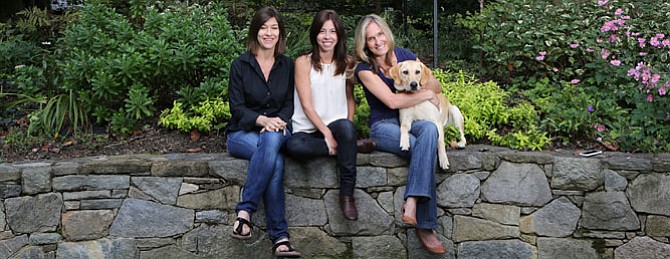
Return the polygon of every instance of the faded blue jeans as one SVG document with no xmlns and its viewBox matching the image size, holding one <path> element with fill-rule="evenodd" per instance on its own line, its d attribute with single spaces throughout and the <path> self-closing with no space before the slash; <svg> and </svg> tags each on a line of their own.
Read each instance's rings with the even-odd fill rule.
<svg viewBox="0 0 670 259">
<path fill-rule="evenodd" d="M 417 206 L 416 210 L 417 228 L 426 229 L 436 229 L 438 225 L 437 223 L 436 178 L 435 174 L 436 170 L 438 133 L 437 127 L 432 122 L 426 121 L 417 121 L 413 122 L 410 130 L 410 151 L 402 151 L 400 148 L 400 125 L 398 119 L 387 119 L 375 122 L 370 129 L 370 136 L 376 143 L 376 148 L 381 151 L 392 153 L 406 159 L 409 159 L 409 164 L 406 188 L 404 195 L 405 200 L 411 196 L 417 198 Z"/>
<path fill-rule="evenodd" d="M 284 155 L 280 153 L 282 147 L 291 134 L 287 131 L 285 136 L 282 132 L 268 132 L 260 133 L 252 131 L 240 131 L 228 132 L 227 141 L 227 149 L 232 156 L 249 160 L 247 175 L 242 194 L 242 199 L 235 208 L 236 212 L 243 210 L 252 215 L 257 209 L 262 198 L 265 206 L 267 229 L 269 235 L 273 243 L 284 238 L 289 238 L 287 222 L 285 218 L 285 196 L 283 183 L 284 161 Z"/>
</svg>

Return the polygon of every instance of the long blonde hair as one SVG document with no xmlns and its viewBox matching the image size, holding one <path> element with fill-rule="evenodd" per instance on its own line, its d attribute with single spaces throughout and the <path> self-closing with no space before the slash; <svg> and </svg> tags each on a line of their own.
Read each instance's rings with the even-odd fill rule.
<svg viewBox="0 0 670 259">
<path fill-rule="evenodd" d="M 371 65 L 373 73 L 377 74 L 380 65 L 371 57 L 372 53 L 368 50 L 366 42 L 366 27 L 372 23 L 376 23 L 381 28 L 387 39 L 386 45 L 388 46 L 389 50 L 386 55 L 385 59 L 387 63 L 392 64 L 392 60 L 395 43 L 393 34 L 390 28 L 384 19 L 377 15 L 373 14 L 370 14 L 363 17 L 359 22 L 356 29 L 354 40 L 355 41 L 354 48 L 357 60 L 365 62 Z"/>
</svg>

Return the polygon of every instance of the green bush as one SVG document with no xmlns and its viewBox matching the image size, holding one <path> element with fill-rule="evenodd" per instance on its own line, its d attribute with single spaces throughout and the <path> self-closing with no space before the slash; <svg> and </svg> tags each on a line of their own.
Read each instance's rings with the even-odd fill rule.
<svg viewBox="0 0 670 259">
<path fill-rule="evenodd" d="M 142 1 L 133 1 L 131 6 L 132 16 L 130 20 L 104 4 L 94 1 L 86 4 L 82 10 L 78 22 L 67 28 L 63 37 L 62 52 L 66 55 L 61 64 L 64 88 L 76 91 L 86 110 L 92 114 L 97 123 L 110 125 L 113 131 L 126 134 L 138 128 L 142 119 L 153 116 L 156 110 L 169 106 L 179 92 L 203 93 L 207 95 L 187 101 L 192 105 L 204 99 L 222 97 L 226 87 L 230 62 L 243 51 L 227 19 L 226 9 L 217 4 L 184 6 L 175 5 L 160 11 L 143 5 Z M 215 89 L 199 89 L 212 85 L 201 84 L 210 77 L 221 81 Z"/>
</svg>

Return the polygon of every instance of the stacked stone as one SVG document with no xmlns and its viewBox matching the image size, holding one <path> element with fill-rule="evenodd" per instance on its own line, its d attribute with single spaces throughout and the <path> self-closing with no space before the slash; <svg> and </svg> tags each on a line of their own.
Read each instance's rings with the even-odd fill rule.
<svg viewBox="0 0 670 259">
<path fill-rule="evenodd" d="M 9 164 L 0 164 L 0 258 L 272 258 L 271 245 L 265 232 L 264 206 L 252 218 L 255 226 L 252 240 L 243 241 L 230 238 L 234 212 L 246 175 L 247 161 L 232 158 L 226 154 L 172 154 L 168 155 L 134 155 Z M 443 258 L 670 258 L 670 153 L 656 155 L 609 153 L 593 158 L 576 157 L 572 154 L 553 152 L 521 152 L 484 146 L 470 146 L 465 150 L 448 152 L 452 168 L 437 175 L 439 237 L 448 249 Z M 408 162 L 389 153 L 359 154 L 356 196 L 360 220 L 353 222 L 343 219 L 339 208 L 338 177 L 334 158 L 324 158 L 305 162 L 287 159 L 285 176 L 287 216 L 294 245 L 308 258 L 436 258 L 423 250 L 412 229 L 402 228 L 399 220 Z"/>
</svg>

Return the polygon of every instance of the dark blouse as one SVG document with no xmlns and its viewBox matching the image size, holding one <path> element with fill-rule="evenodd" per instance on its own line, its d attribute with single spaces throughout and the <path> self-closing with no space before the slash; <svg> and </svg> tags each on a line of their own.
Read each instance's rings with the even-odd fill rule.
<svg viewBox="0 0 670 259">
<path fill-rule="evenodd" d="M 246 130 L 244 131 L 259 131 L 263 128 L 256 126 L 256 120 L 260 115 L 264 115 L 268 117 L 280 117 L 290 128 L 294 105 L 293 103 L 294 81 L 294 66 L 293 62 L 290 58 L 283 55 L 276 57 L 267 81 L 266 82 L 260 66 L 251 52 L 249 50 L 233 61 L 231 66 L 228 91 L 229 103 L 232 117 L 227 129 L 229 131 Z"/>
<path fill-rule="evenodd" d="M 396 109 L 391 109 L 375 96 L 364 86 L 364 92 L 368 103 L 370 107 L 370 115 L 369 126 L 373 125 L 375 122 L 386 119 L 397 119 L 399 116 L 399 111 Z M 415 54 L 408 50 L 400 48 L 395 48 L 394 51 L 398 62 L 409 60 L 416 60 L 417 58 Z M 393 85 L 394 83 L 392 78 L 387 78 L 380 70 L 376 73 L 388 87 L 395 94 L 396 90 Z M 364 62 L 360 62 L 354 70 L 357 78 L 360 71 L 371 71 L 371 64 Z"/>
</svg>

